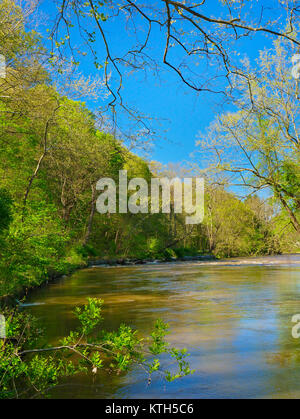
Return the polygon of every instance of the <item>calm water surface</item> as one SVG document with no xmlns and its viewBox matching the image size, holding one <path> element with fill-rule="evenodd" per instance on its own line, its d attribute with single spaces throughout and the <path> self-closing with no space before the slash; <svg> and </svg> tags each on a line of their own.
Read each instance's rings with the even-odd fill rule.
<svg viewBox="0 0 300 419">
<path fill-rule="evenodd" d="M 243 259 L 236 259 L 224 262 L 155 264 L 130 267 L 101 267 L 86 269 L 34 292 L 28 301 L 44 303 L 27 309 L 40 319 L 46 328 L 48 338 L 53 344 L 78 325 L 72 313 L 75 305 L 85 303 L 87 297 L 98 297 L 104 299 L 104 328 L 112 330 L 124 322 L 146 334 L 150 332 L 154 321 L 159 317 L 170 324 L 169 342 L 180 347 L 187 347 L 191 355 L 190 362 L 195 374 L 169 384 L 164 383 L 161 378 L 154 379 L 149 387 L 143 371 L 135 367 L 126 374 L 119 376 L 100 373 L 95 379 L 85 374 L 64 381 L 52 393 L 52 397 L 91 398 L 160 398 L 295 397 L 300 398 L 300 339 L 293 339 L 291 335 L 291 317 L 300 311 L 300 255 L 276 257 Z"/>
</svg>

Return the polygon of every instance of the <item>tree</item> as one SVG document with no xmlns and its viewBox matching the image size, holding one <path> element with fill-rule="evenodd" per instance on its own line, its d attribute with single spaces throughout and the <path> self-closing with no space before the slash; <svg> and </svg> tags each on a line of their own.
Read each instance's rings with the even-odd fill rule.
<svg viewBox="0 0 300 419">
<path fill-rule="evenodd" d="M 4 189 L 0 189 L 0 234 L 9 227 L 9 225 L 12 219 L 12 200 L 10 194 Z"/>
<path fill-rule="evenodd" d="M 222 186 L 208 185 L 205 197 L 205 216 L 203 226 L 205 229 L 209 252 L 221 257 L 244 256 L 275 253 L 281 250 L 277 244 L 275 236 L 272 231 L 272 226 L 269 221 L 269 216 L 263 209 L 263 202 L 257 197 L 250 197 L 243 202 L 232 193 L 227 192 Z M 254 201 L 256 205 L 253 207 Z"/>
<path fill-rule="evenodd" d="M 275 52 L 267 50 L 261 52 L 259 62 L 259 70 L 255 72 L 248 67 L 250 85 L 246 83 L 239 84 L 240 97 L 235 103 L 237 111 L 224 114 L 217 119 L 211 126 L 206 136 L 196 143 L 210 153 L 212 160 L 210 168 L 214 173 L 224 174 L 229 184 L 245 188 L 254 193 L 266 189 L 271 192 L 274 200 L 279 203 L 288 216 L 291 223 L 296 231 L 300 234 L 300 174 L 299 170 L 300 164 L 299 115 L 300 104 L 295 89 L 295 80 L 291 77 L 288 65 L 289 51 L 278 40 L 275 44 Z"/>
</svg>

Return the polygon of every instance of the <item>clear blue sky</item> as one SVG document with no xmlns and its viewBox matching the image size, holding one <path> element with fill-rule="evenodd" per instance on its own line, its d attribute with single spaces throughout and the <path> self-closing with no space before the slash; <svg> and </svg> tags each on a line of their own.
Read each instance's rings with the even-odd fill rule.
<svg viewBox="0 0 300 419">
<path fill-rule="evenodd" d="M 198 131 L 203 131 L 221 110 L 218 104 L 223 96 L 205 93 L 196 93 L 183 84 L 176 73 L 165 67 L 160 74 L 160 79 L 149 73 L 145 79 L 144 74 L 138 73 L 125 78 L 122 94 L 127 103 L 136 107 L 140 111 L 160 120 L 154 124 L 158 138 L 150 157 L 163 163 L 174 162 L 181 162 L 189 159 L 189 154 L 195 150 L 195 142 Z M 103 28 L 110 41 L 110 47 L 114 54 L 126 49 L 132 42 L 133 38 L 125 37 L 117 20 L 113 21 L 109 20 L 103 24 Z M 253 39 L 246 38 L 237 45 L 242 55 L 246 52 L 252 63 L 257 58 L 260 49 L 271 46 L 271 41 L 262 36 L 257 36 Z M 162 65 L 162 56 L 164 36 L 155 30 L 151 39 L 152 53 Z M 50 25 L 54 10 L 52 0 L 44 0 L 41 4 L 41 10 L 48 15 L 50 20 L 40 30 L 45 33 L 45 26 Z M 96 70 L 89 56 L 81 62 L 79 69 L 86 75 L 95 74 Z M 104 44 L 98 35 L 94 46 L 99 53 L 100 60 L 104 52 Z M 206 13 L 217 15 L 216 0 L 209 0 L 209 5 L 206 9 Z M 87 101 L 87 105 L 93 110 L 97 109 L 97 104 Z M 274 5 L 274 0 L 266 0 L 261 3 Z M 73 33 L 76 42 L 81 43 L 79 36 Z M 215 68 L 211 68 L 212 74 Z M 122 123 L 127 121 L 123 118 Z"/>
</svg>

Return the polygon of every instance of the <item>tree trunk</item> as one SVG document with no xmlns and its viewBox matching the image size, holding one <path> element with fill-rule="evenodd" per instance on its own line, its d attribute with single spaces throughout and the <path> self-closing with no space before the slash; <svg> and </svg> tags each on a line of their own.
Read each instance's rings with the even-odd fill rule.
<svg viewBox="0 0 300 419">
<path fill-rule="evenodd" d="M 91 206 L 88 223 L 86 234 L 84 240 L 84 244 L 85 246 L 88 242 L 90 238 L 92 230 L 94 214 L 95 214 L 95 198 L 96 192 L 95 185 L 92 184 L 91 187 L 92 192 L 91 195 L 92 199 L 91 200 Z"/>
<path fill-rule="evenodd" d="M 41 164 L 47 153 L 47 144 L 48 134 L 50 123 L 52 120 L 54 116 L 56 111 L 59 109 L 60 105 L 58 105 L 53 111 L 53 112 L 52 116 L 48 119 L 45 125 L 45 128 L 43 136 L 43 152 L 39 159 L 34 172 L 32 176 L 30 177 L 29 182 L 24 195 L 22 213 L 22 222 L 24 221 L 25 211 L 26 206 L 28 197 L 32 184 L 38 173 L 41 166 Z"/>
<path fill-rule="evenodd" d="M 288 205 L 287 203 L 280 193 L 279 194 L 279 198 L 282 204 L 286 210 L 291 220 L 292 224 L 296 231 L 300 234 L 300 224 L 297 219 L 295 215 Z"/>
</svg>

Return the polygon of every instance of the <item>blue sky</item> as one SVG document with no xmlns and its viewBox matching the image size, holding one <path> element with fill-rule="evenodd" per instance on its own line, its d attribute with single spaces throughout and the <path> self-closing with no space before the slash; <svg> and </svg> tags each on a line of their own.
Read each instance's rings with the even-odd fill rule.
<svg viewBox="0 0 300 419">
<path fill-rule="evenodd" d="M 165 37 L 158 30 L 154 30 L 151 40 L 151 52 L 162 65 L 159 79 L 149 72 L 146 79 L 143 73 L 137 73 L 125 78 L 122 95 L 126 103 L 135 107 L 141 112 L 158 119 L 154 124 L 157 138 L 149 158 L 165 163 L 172 162 L 181 162 L 189 159 L 190 155 L 195 149 L 196 136 L 199 131 L 203 132 L 218 113 L 227 109 L 219 107 L 223 96 L 209 93 L 198 93 L 185 86 L 180 80 L 177 74 L 162 64 L 162 55 Z M 120 27 L 120 20 L 110 21 L 103 23 L 103 28 L 110 41 L 110 47 L 115 55 L 129 47 L 132 40 L 131 36 L 124 37 L 124 33 Z M 259 50 L 265 47 L 271 48 L 271 40 L 263 36 L 257 36 L 253 38 L 246 38 L 236 46 L 241 52 L 241 56 L 247 54 L 252 64 L 259 55 Z M 97 71 L 88 55 L 80 64 L 79 69 L 86 75 L 94 75 Z M 41 10 L 49 16 L 48 26 L 54 15 L 53 0 L 44 0 L 41 4 Z M 94 46 L 99 54 L 100 61 L 104 51 L 104 44 L 98 35 Z M 206 13 L 216 14 L 216 0 L 210 0 Z M 88 107 L 95 110 L 99 104 L 87 100 Z M 73 33 L 73 39 L 80 45 L 81 41 L 77 33 Z M 265 0 L 263 5 L 274 4 L 274 0 Z M 126 117 L 121 117 L 121 123 L 126 124 Z M 45 27 L 40 28 L 45 34 Z M 213 75 L 214 68 L 209 69 Z M 204 67 L 202 72 L 209 71 Z M 176 59 L 176 54 L 172 58 Z"/>
</svg>

